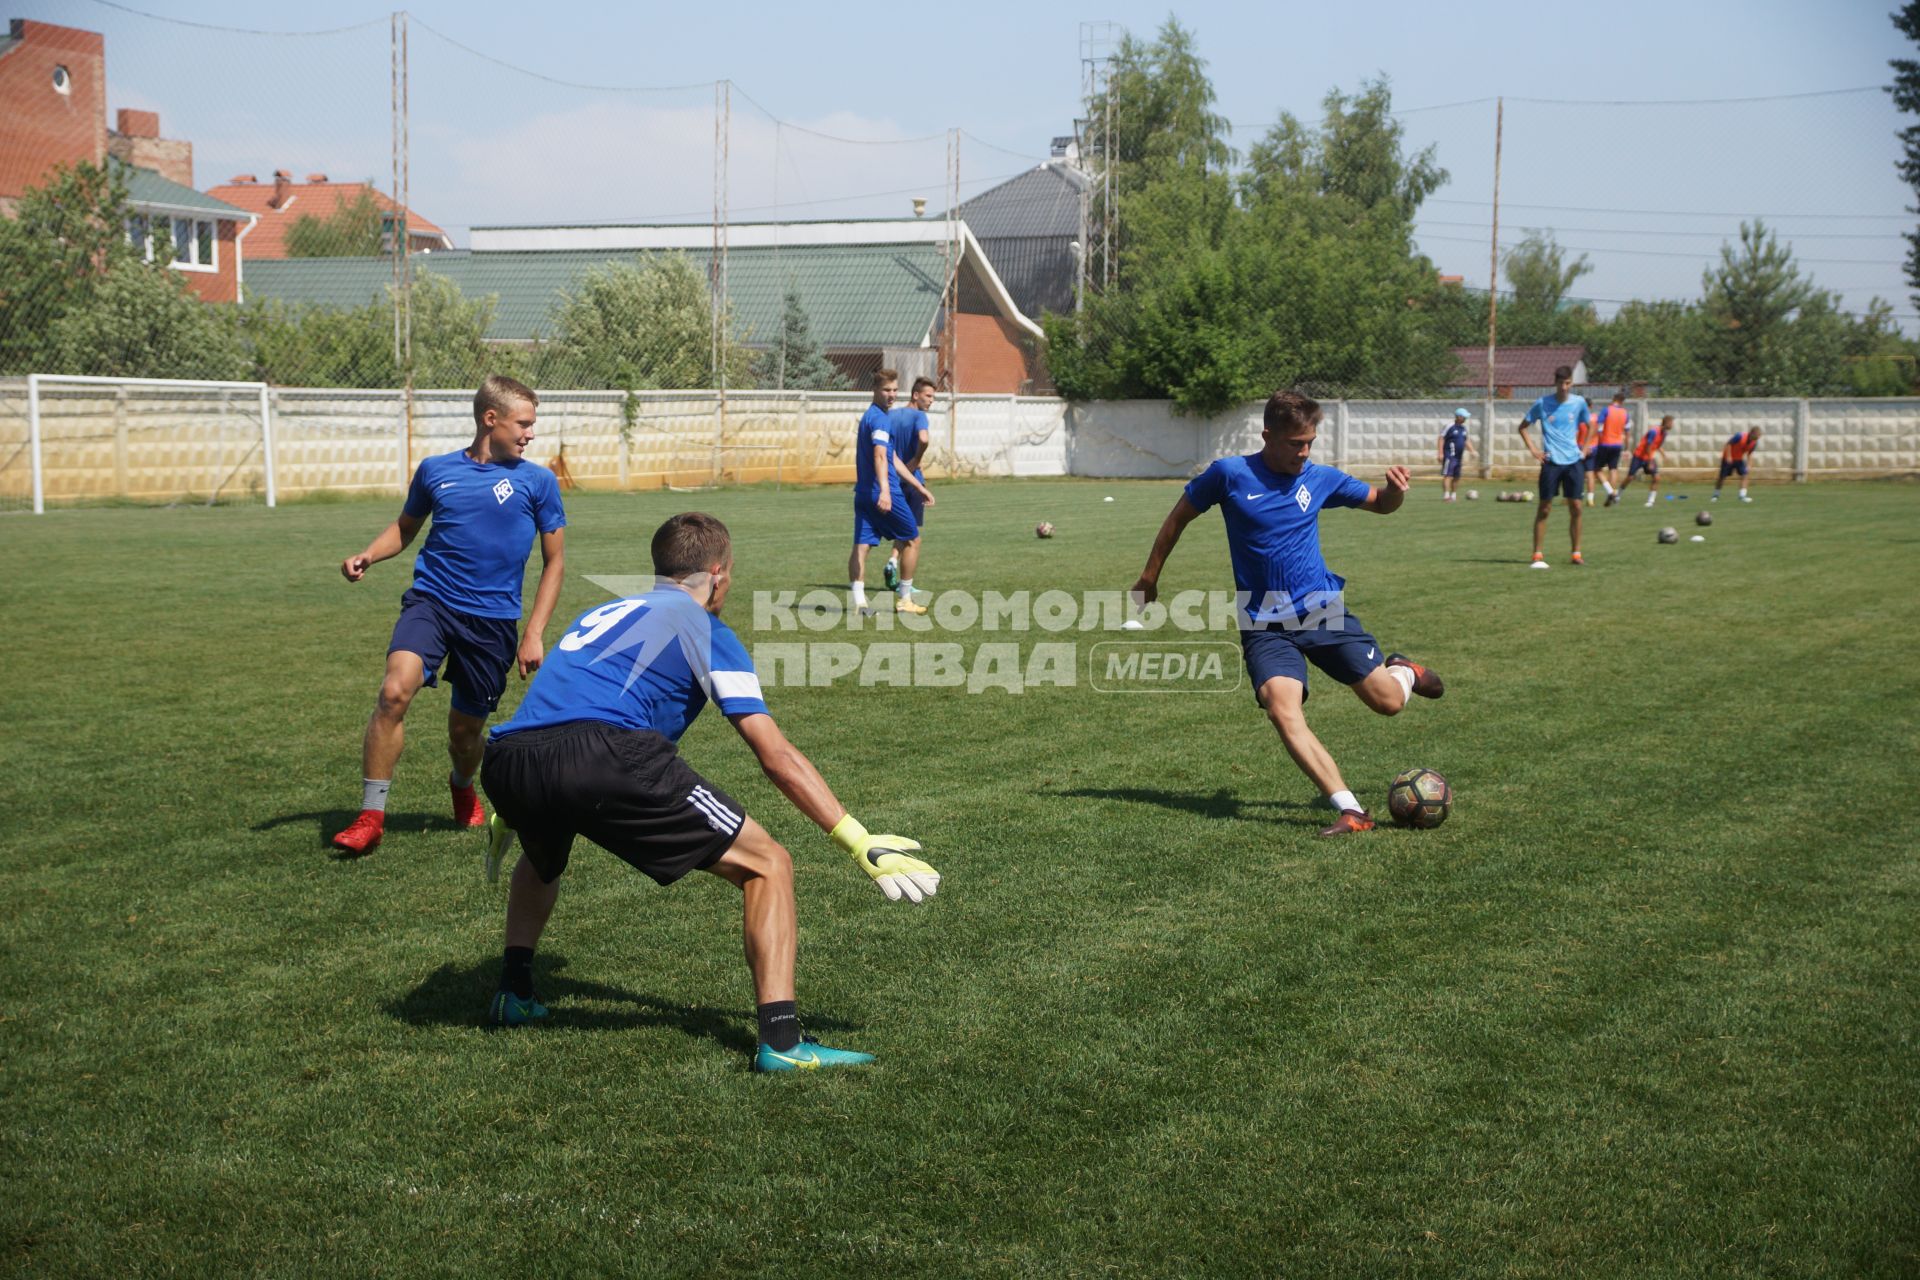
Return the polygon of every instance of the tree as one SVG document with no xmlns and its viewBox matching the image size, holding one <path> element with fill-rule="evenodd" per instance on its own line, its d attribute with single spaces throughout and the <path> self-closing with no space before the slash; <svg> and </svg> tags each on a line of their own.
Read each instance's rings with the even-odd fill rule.
<svg viewBox="0 0 1920 1280">
<path fill-rule="evenodd" d="M 712 311 L 707 282 L 683 255 L 672 254 L 613 264 L 590 270 L 560 304 L 555 320 L 557 336 L 548 353 L 551 366 L 573 386 L 635 390 L 704 388 L 712 385 Z M 751 359 L 745 350 L 729 342 L 727 356 L 729 385 L 743 385 L 750 381 Z"/>
<path fill-rule="evenodd" d="M 399 386 L 405 374 L 394 358 L 392 286 L 360 307 L 288 306 L 276 300 L 247 304 L 238 321 L 258 377 L 278 385 L 382 388 Z M 467 300 L 453 281 L 423 270 L 413 280 L 411 340 L 415 384 L 424 387 L 466 387 L 475 385 L 490 372 L 521 374 L 521 352 L 484 341 L 498 301 L 494 296 Z"/>
<path fill-rule="evenodd" d="M 388 215 L 381 207 L 368 188 L 363 187 L 351 203 L 336 197 L 336 208 L 328 215 L 305 214 L 298 218 L 288 230 L 285 241 L 287 256 L 291 258 L 335 257 L 380 257 L 392 252 L 388 234 Z"/>
<path fill-rule="evenodd" d="M 759 386 L 780 390 L 848 390 L 852 384 L 827 358 L 812 337 L 809 318 L 796 289 L 790 287 L 785 292 L 780 333 L 769 350 L 763 353 L 756 362 L 756 376 Z"/>
<path fill-rule="evenodd" d="M 1529 230 L 1519 243 L 1508 250 L 1503 264 L 1516 307 L 1549 315 L 1559 310 L 1568 292 L 1579 279 L 1593 270 L 1584 253 L 1570 262 L 1566 260 L 1566 250 L 1559 246 L 1552 231 Z"/>
<path fill-rule="evenodd" d="M 1920 115 L 1920 62 L 1910 58 L 1890 60 L 1895 82 L 1888 89 L 1898 110 L 1907 115 Z M 1913 125 L 1899 132 L 1903 153 L 1895 167 L 1920 199 L 1920 125 Z M 1911 41 L 1920 44 L 1920 0 L 1908 0 L 1890 19 L 1898 30 Z M 1920 305 L 1920 230 L 1905 234 L 1910 246 L 1905 265 L 1908 285 L 1916 291 L 1910 296 L 1915 305 Z M 1907 209 L 1911 213 L 1920 213 L 1920 205 Z"/>
<path fill-rule="evenodd" d="M 233 380 L 246 378 L 251 366 L 234 327 L 231 307 L 202 302 L 168 266 L 129 260 L 117 263 L 98 283 L 84 305 L 69 308 L 49 329 L 50 361 L 41 371 L 93 376 Z"/>
<path fill-rule="evenodd" d="M 1305 195 L 1322 198 L 1335 216 L 1346 220 L 1384 206 L 1409 224 L 1426 198 L 1445 184 L 1449 174 L 1435 163 L 1435 148 L 1430 146 L 1410 158 L 1403 154 L 1404 127 L 1391 115 L 1391 93 L 1387 80 L 1364 81 L 1360 91 L 1350 96 L 1332 89 L 1323 100 L 1323 120 L 1317 128 L 1307 126 L 1287 112 L 1252 149 L 1240 186 L 1249 204 Z"/>
<path fill-rule="evenodd" d="M 1804 393 L 1816 347 L 1830 347 L 1831 322 L 1838 313 L 1838 298 L 1817 288 L 1795 265 L 1790 247 L 1780 245 L 1775 234 L 1759 220 L 1741 224 L 1738 247 L 1723 242 L 1719 264 L 1703 273 L 1704 359 L 1707 377 L 1728 390 L 1766 395 Z"/>
<path fill-rule="evenodd" d="M 42 186 L 22 192 L 13 218 L 0 218 L 0 343 L 0 373 L 51 372 L 54 327 L 69 310 L 87 305 L 109 272 L 139 260 L 129 240 L 125 185 L 116 167 L 85 164 L 57 167 Z"/>
</svg>

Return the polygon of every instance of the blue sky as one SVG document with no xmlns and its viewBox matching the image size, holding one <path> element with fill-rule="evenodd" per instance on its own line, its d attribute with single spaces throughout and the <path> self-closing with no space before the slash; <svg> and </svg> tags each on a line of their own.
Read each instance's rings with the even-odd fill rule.
<svg viewBox="0 0 1920 1280">
<path fill-rule="evenodd" d="M 1829 93 L 1888 82 L 1887 59 L 1911 52 L 1886 17 L 1891 4 L 1617 0 L 1609 4 L 1500 3 L 1286 6 L 1197 2 L 1172 11 L 1193 32 L 1242 149 L 1284 110 L 1313 119 L 1326 92 L 1385 74 L 1414 146 L 1432 145 L 1451 179 L 1422 212 L 1421 245 L 1443 270 L 1486 283 L 1493 148 L 1494 95 L 1507 96 L 1501 215 L 1503 244 L 1529 228 L 1550 229 L 1594 264 L 1575 292 L 1601 299 L 1697 296 L 1701 272 L 1744 217 L 1763 216 L 1791 243 L 1810 275 L 1858 309 L 1877 293 L 1912 315 L 1900 267 L 1912 196 L 1893 171 L 1901 120 L 1883 93 Z M 904 215 L 915 193 L 943 205 L 949 128 L 959 128 L 963 196 L 1036 164 L 1079 109 L 1081 21 L 1111 20 L 1144 37 L 1168 18 L 1162 5 L 1109 4 L 1100 11 L 990 0 L 963 6 L 897 6 L 876 24 L 871 6 L 506 4 L 425 0 L 410 7 L 412 204 L 463 242 L 473 224 L 698 218 L 713 202 L 714 79 L 734 82 L 728 195 L 738 218 Z M 12 0 L 7 14 L 98 30 L 107 36 L 109 104 L 160 110 L 165 134 L 195 142 L 198 186 L 278 168 L 389 182 L 389 9 L 359 2 L 321 6 L 211 0 L 135 0 L 160 21 L 92 0 Z M 356 28 L 330 35 L 262 36 L 203 30 L 187 22 L 286 31 Z"/>
</svg>

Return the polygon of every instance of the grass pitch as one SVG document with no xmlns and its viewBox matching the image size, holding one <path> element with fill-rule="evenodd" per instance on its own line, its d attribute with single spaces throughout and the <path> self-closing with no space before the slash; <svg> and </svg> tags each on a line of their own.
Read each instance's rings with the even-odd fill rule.
<svg viewBox="0 0 1920 1280">
<path fill-rule="evenodd" d="M 4 521 L 0 625 L 15 673 L 0 694 L 0 949 L 7 978 L 0 1000 L 0 1260 L 16 1274 L 896 1274 L 1913 1275 L 1920 1267 L 1915 746 L 1920 704 L 1916 489 L 1887 483 L 1764 488 L 1687 543 L 1701 499 L 1591 513 L 1584 571 L 1565 566 L 1565 516 L 1553 519 L 1554 572 L 1526 572 L 1531 506 L 1441 502 L 1426 484 L 1395 517 L 1329 512 L 1323 538 L 1355 611 L 1385 644 L 1436 666 L 1449 694 L 1388 721 L 1316 675 L 1309 718 L 1375 811 L 1396 771 L 1426 764 L 1452 779 L 1458 803 L 1443 829 L 1315 841 L 1324 814 L 1247 694 L 1099 694 L 1084 679 L 1090 632 L 1048 637 L 1080 644 L 1081 683 L 1024 692 L 838 687 L 771 689 L 775 715 L 868 826 L 918 837 L 947 879 L 929 907 L 890 904 L 771 789 L 721 718 L 704 716 L 682 750 L 793 848 L 799 869 L 802 1016 L 821 1037 L 882 1056 L 870 1071 L 756 1079 L 735 891 L 698 875 L 666 891 L 582 842 L 536 969 L 549 1024 L 508 1034 L 480 1026 L 496 969 L 505 890 L 480 881 L 481 841 L 447 819 L 442 691 L 416 701 L 384 846 L 358 862 L 332 858 L 324 840 L 357 806 L 357 748 L 410 557 L 349 588 L 334 567 L 392 517 L 397 501 L 187 511 L 97 510 Z M 1177 484 L 1002 481 L 941 486 L 919 584 L 937 591 L 1116 590 L 1131 584 Z M 754 644 L 753 591 L 841 584 L 849 524 L 844 490 L 571 497 L 564 620 L 605 596 L 584 575 L 645 573 L 647 535 L 670 512 L 697 504 L 730 522 L 739 552 L 732 622 Z M 1213 515 L 1189 529 L 1162 590 L 1230 585 L 1222 531 Z"/>
</svg>

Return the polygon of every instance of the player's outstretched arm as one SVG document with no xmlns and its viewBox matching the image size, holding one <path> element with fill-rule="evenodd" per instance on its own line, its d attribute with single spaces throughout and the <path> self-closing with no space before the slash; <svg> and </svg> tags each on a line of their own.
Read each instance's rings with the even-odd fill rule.
<svg viewBox="0 0 1920 1280">
<path fill-rule="evenodd" d="M 894 835 L 872 835 L 842 806 L 816 768 L 786 737 L 769 714 L 759 713 L 728 717 L 753 752 L 767 777 L 798 809 L 830 835 L 893 902 L 904 897 L 916 903 L 937 893 L 941 875 L 930 865 L 910 855 L 922 847 L 915 841 Z"/>
<path fill-rule="evenodd" d="M 516 657 L 519 674 L 524 678 L 537 671 L 544 661 L 544 632 L 555 608 L 564 578 L 564 528 L 539 534 L 543 565 L 532 608 Z"/>
<path fill-rule="evenodd" d="M 1405 467 L 1394 466 L 1385 472 L 1385 487 L 1371 487 L 1368 498 L 1360 505 L 1361 509 L 1384 515 L 1394 512 L 1402 505 L 1410 484 L 1410 474 Z"/>
<path fill-rule="evenodd" d="M 1153 602 L 1157 596 L 1157 583 L 1165 562 L 1188 524 L 1201 514 L 1183 493 L 1165 519 L 1156 536 L 1144 568 L 1131 591 L 1132 601 L 1137 608 Z"/>
<path fill-rule="evenodd" d="M 398 555 L 407 547 L 424 523 L 423 519 L 402 513 L 361 552 L 345 559 L 341 565 L 341 573 L 350 582 L 359 582 L 371 565 Z"/>
</svg>

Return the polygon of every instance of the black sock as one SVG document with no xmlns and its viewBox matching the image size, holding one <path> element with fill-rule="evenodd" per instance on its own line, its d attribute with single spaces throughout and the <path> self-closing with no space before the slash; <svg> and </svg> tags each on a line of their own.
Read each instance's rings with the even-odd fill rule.
<svg viewBox="0 0 1920 1280">
<path fill-rule="evenodd" d="M 799 1042 L 801 1034 L 794 1000 L 764 1003 L 758 1006 L 759 1039 L 773 1049 L 782 1052 L 792 1049 Z"/>
<path fill-rule="evenodd" d="M 530 999 L 533 995 L 532 963 L 534 952 L 533 947 L 505 947 L 500 980 L 500 989 L 510 991 L 517 999 Z"/>
</svg>

